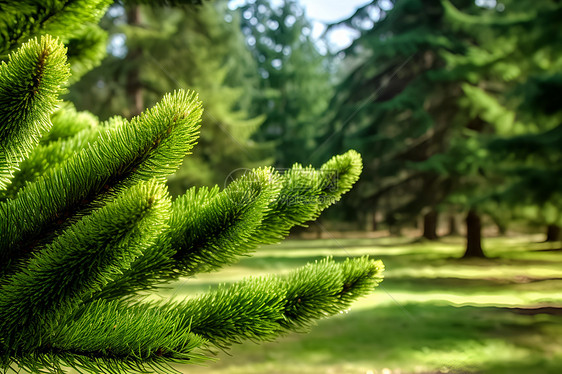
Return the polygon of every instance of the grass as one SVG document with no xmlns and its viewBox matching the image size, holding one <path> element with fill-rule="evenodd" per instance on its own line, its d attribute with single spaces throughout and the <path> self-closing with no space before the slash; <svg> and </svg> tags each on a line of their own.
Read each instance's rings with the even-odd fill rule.
<svg viewBox="0 0 562 374">
<path fill-rule="evenodd" d="M 384 282 L 370 297 L 358 301 L 348 313 L 321 321 L 309 334 L 290 334 L 274 342 L 261 344 L 247 343 L 235 346 L 228 352 L 217 352 L 217 362 L 210 362 L 206 367 L 188 366 L 179 368 L 186 373 L 247 374 L 265 373 L 270 374 L 337 374 L 360 373 L 366 374 L 445 373 L 527 373 L 531 374 L 562 373 L 562 308 L 562 251 L 549 251 L 551 244 L 537 242 L 535 237 L 489 238 L 484 243 L 489 259 L 459 260 L 464 242 L 459 238 L 449 238 L 436 242 L 411 243 L 411 239 L 397 238 L 317 240 L 288 240 L 279 245 L 261 249 L 253 256 L 217 273 L 205 274 L 176 283 L 173 288 L 162 291 L 162 297 L 182 297 L 204 291 L 219 283 L 228 283 L 246 276 L 268 273 L 281 273 L 329 255 L 337 259 L 367 254 L 384 261 L 387 269 Z"/>
</svg>

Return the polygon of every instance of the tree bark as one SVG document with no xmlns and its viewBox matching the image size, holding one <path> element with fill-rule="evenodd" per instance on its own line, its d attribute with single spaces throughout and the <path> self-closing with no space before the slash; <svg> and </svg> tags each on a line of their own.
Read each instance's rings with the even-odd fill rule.
<svg viewBox="0 0 562 374">
<path fill-rule="evenodd" d="M 546 238 L 545 242 L 550 242 L 559 241 L 560 239 L 560 226 L 556 225 L 548 225 L 547 227 L 547 231 Z"/>
<path fill-rule="evenodd" d="M 377 231 L 378 229 L 377 213 L 377 209 L 376 205 L 374 205 L 371 213 L 372 215 L 372 222 L 371 227 L 372 231 Z"/>
<path fill-rule="evenodd" d="M 457 223 L 456 218 L 452 213 L 448 218 L 448 231 L 447 235 L 450 236 L 457 236 L 459 235 L 459 231 Z"/>
<path fill-rule="evenodd" d="M 436 210 L 432 210 L 424 215 L 423 224 L 423 233 L 422 237 L 429 240 L 438 240 L 437 232 L 437 228 L 438 214 Z"/>
<path fill-rule="evenodd" d="M 481 221 L 479 216 L 477 212 L 472 209 L 468 213 L 466 219 L 466 250 L 463 256 L 463 258 L 473 257 L 484 258 L 486 257 L 483 251 L 481 243 Z"/>
</svg>

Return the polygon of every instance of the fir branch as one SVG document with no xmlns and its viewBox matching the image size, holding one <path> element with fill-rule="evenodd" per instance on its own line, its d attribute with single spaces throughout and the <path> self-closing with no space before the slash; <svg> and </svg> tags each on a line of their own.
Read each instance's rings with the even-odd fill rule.
<svg viewBox="0 0 562 374">
<path fill-rule="evenodd" d="M 286 237 L 292 227 L 317 218 L 324 208 L 338 200 L 357 180 L 362 166 L 360 156 L 353 150 L 335 157 L 317 170 L 296 165 L 281 177 L 267 168 L 254 170 L 234 182 L 221 193 L 218 188 L 192 188 L 174 202 L 170 223 L 170 232 L 131 265 L 130 269 L 94 297 L 109 299 L 123 298 L 130 299 L 139 291 L 151 289 L 182 276 L 187 276 L 206 271 L 211 271 L 234 262 L 260 245 L 275 243 Z"/>
<path fill-rule="evenodd" d="M 181 303 L 170 302 L 170 310 L 179 316 L 184 316 L 189 323 L 191 331 L 206 338 L 213 344 L 220 347 L 226 347 L 232 343 L 240 343 L 245 340 L 258 341 L 271 340 L 281 333 L 279 322 L 284 318 L 283 313 L 285 301 L 286 291 L 280 287 L 280 281 L 273 276 L 258 278 L 251 278 L 241 281 L 229 286 L 221 285 L 216 290 L 200 296 L 192 298 Z"/>
<path fill-rule="evenodd" d="M 121 301 L 96 301 L 88 304 L 67 321 L 54 328 L 53 332 L 44 338 L 42 346 L 32 353 L 30 362 L 37 362 L 41 356 L 43 364 L 61 362 L 72 367 L 85 368 L 93 372 L 110 369 L 117 370 L 136 367 L 158 369 L 151 366 L 154 362 L 162 363 L 162 359 L 183 362 L 202 358 L 192 350 L 207 344 L 225 348 L 234 343 L 240 343 L 245 340 L 259 341 L 270 340 L 288 331 L 302 331 L 317 319 L 338 313 L 348 308 L 351 302 L 369 293 L 382 279 L 383 263 L 363 257 L 337 264 L 330 258 L 295 270 L 286 277 L 271 276 L 247 279 L 229 286 L 222 285 L 212 292 L 182 302 L 152 303 L 137 304 L 124 309 Z"/>
<path fill-rule="evenodd" d="M 207 200 L 208 191 L 203 190 L 199 193 L 186 194 L 176 200 L 171 221 L 171 230 L 170 235 L 172 247 L 177 251 L 174 257 L 175 264 L 184 275 L 190 275 L 200 272 L 207 272 L 224 265 L 229 264 L 239 257 L 246 254 L 255 247 L 251 239 L 256 229 L 261 222 L 268 209 L 269 204 L 276 198 L 279 192 L 278 183 L 278 178 L 270 168 L 254 170 L 233 182 L 223 191 L 215 195 L 213 199 Z"/>
<path fill-rule="evenodd" d="M 248 339 L 256 341 L 269 340 L 287 331 L 301 331 L 317 319 L 332 315 L 349 308 L 351 301 L 368 294 L 382 279 L 383 264 L 365 257 L 358 259 L 349 259 L 337 265 L 331 258 L 295 270 L 284 278 L 270 277 L 246 280 L 231 286 L 221 286 L 213 292 L 170 307 L 171 311 L 183 316 L 188 316 L 192 332 L 203 336 L 213 344 L 222 347 Z"/>
<path fill-rule="evenodd" d="M 0 287 L 0 327 L 4 334 L 0 341 L 14 351 L 28 350 L 43 339 L 28 340 L 31 335 L 38 339 L 37 333 L 49 328 L 50 324 L 59 322 L 57 317 L 67 315 L 84 297 L 101 288 L 115 276 L 130 266 L 131 262 L 153 244 L 156 239 L 166 228 L 166 222 L 171 206 L 164 186 L 154 181 L 142 183 L 120 194 L 113 202 L 85 217 L 65 230 L 33 257 L 17 272 L 5 279 Z"/>
<path fill-rule="evenodd" d="M 2 63 L 0 69 L 0 189 L 5 189 L 19 164 L 39 142 L 40 137 L 50 128 L 49 115 L 55 108 L 58 96 L 69 75 L 69 69 L 66 63 L 65 49 L 60 42 L 46 35 L 39 40 L 35 39 L 22 46 L 17 52 L 10 56 L 8 64 Z"/>
<path fill-rule="evenodd" d="M 52 127 L 51 127 L 50 131 L 41 138 L 41 144 L 45 144 L 51 142 L 70 138 L 85 130 L 90 130 L 100 127 L 98 118 L 90 112 L 84 111 L 77 111 L 72 103 L 66 101 L 61 103 L 60 103 L 57 109 L 51 116 Z M 102 126 L 106 126 L 105 122 Z"/>
<path fill-rule="evenodd" d="M 198 132 L 201 113 L 201 105 L 195 94 L 184 91 L 179 91 L 174 94 L 166 95 L 159 104 L 128 123 L 124 120 L 102 131 L 97 141 L 71 158 L 61 164 L 60 168 L 52 169 L 34 183 L 29 184 L 19 192 L 16 198 L 0 204 L 0 267 L 5 271 L 9 260 L 27 255 L 37 244 L 49 239 L 50 235 L 61 225 L 74 220 L 79 213 L 85 213 L 84 209 L 102 205 L 104 200 L 111 199 L 116 193 L 137 183 L 155 178 L 164 183 L 167 175 L 175 171 L 194 143 Z"/>
<path fill-rule="evenodd" d="M 50 170 L 58 167 L 63 162 L 67 160 L 86 147 L 97 140 L 100 134 L 100 129 L 96 128 L 87 128 L 74 136 L 67 139 L 60 139 L 56 141 L 52 141 L 45 144 L 41 144 L 34 149 L 27 158 L 20 163 L 19 168 L 14 174 L 12 181 L 5 193 L 6 198 L 14 198 L 19 190 L 23 188 L 26 184 L 34 182 Z M 73 131 L 69 128 L 61 129 L 61 131 Z M 62 134 L 52 136 L 57 137 L 62 136 Z"/>
<path fill-rule="evenodd" d="M 322 175 L 322 182 L 323 180 L 320 210 L 324 209 L 340 200 L 343 194 L 348 192 L 359 178 L 362 170 L 362 162 L 360 154 L 354 150 L 350 150 L 344 154 L 335 156 L 328 161 L 321 167 L 320 171 Z"/>
<path fill-rule="evenodd" d="M 336 264 L 330 257 L 314 264 L 310 264 L 294 272 L 285 279 L 285 285 L 287 292 L 284 314 L 286 318 L 280 323 L 283 327 L 295 331 L 300 331 L 309 327 L 315 320 L 341 312 L 349 308 L 354 300 L 370 293 L 382 280 L 382 274 L 384 267 L 381 261 L 374 261 L 365 256 L 357 259 L 346 259 L 344 263 Z"/>
<path fill-rule="evenodd" d="M 63 102 L 51 116 L 52 127 L 48 133 L 41 138 L 39 146 L 35 147 L 28 157 L 21 162 L 5 194 L 6 198 L 14 198 L 18 191 L 27 184 L 35 181 L 50 169 L 55 168 L 64 161 L 68 159 L 97 140 L 103 127 L 111 127 L 109 123 L 100 126 L 96 117 L 90 113 L 84 111 L 78 112 L 70 102 Z"/>
<path fill-rule="evenodd" d="M 143 252 L 143 256 L 141 256 L 134 261 L 129 269 L 124 270 L 121 274 L 117 276 L 99 292 L 94 293 L 87 301 L 98 300 L 119 300 L 125 308 L 129 303 L 134 303 L 138 300 L 139 292 L 144 291 L 155 290 L 165 284 L 177 279 L 182 275 L 177 270 L 177 268 L 171 259 L 176 252 L 172 248 L 169 241 L 169 237 L 166 233 L 159 236 L 154 244 Z"/>
<path fill-rule="evenodd" d="M 118 303 L 99 301 L 86 305 L 71 317 L 57 325 L 45 336 L 39 346 L 29 351 L 21 351 L 11 357 L 11 363 L 35 373 L 44 368 L 51 368 L 56 372 L 63 372 L 62 366 L 74 368 L 80 372 L 95 373 L 141 373 L 153 372 L 166 373 L 177 372 L 169 367 L 169 363 L 196 363 L 206 359 L 196 349 L 207 344 L 204 339 L 190 332 L 189 323 L 185 317 L 170 318 L 169 309 L 164 307 L 131 306 L 125 309 Z"/>
<path fill-rule="evenodd" d="M 0 19 L 0 59 L 30 39 L 41 34 L 48 34 L 64 38 L 70 37 L 80 32 L 85 25 L 98 22 L 112 2 L 111 0 L 60 0 L 40 2 L 29 0 L 9 0 L 2 3 L 2 15 Z"/>
<path fill-rule="evenodd" d="M 318 171 L 309 166 L 305 168 L 298 164 L 294 165 L 282 178 L 283 186 L 277 200 L 273 202 L 267 215 L 253 237 L 258 244 L 274 244 L 287 236 L 291 228 L 298 225 L 305 226 L 306 222 L 316 219 L 322 211 L 339 200 L 343 194 L 347 192 L 358 179 L 362 169 L 361 156 L 355 151 L 351 150 L 344 154 L 336 156 L 327 162 Z"/>
<path fill-rule="evenodd" d="M 234 262 L 257 247 L 252 237 L 266 212 L 271 201 L 275 199 L 279 191 L 277 175 L 269 168 L 255 170 L 230 184 L 227 189 L 220 192 L 218 188 L 193 188 L 174 201 L 171 216 L 169 221 L 170 231 L 162 237 L 120 277 L 103 289 L 95 298 L 111 299 L 122 298 L 129 300 L 139 291 L 151 289 L 182 276 L 187 276 L 202 272 L 207 272 Z"/>
</svg>

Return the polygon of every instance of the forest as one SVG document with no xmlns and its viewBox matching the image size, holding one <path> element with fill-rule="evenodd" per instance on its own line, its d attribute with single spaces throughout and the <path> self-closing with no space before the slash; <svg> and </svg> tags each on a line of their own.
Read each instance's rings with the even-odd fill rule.
<svg viewBox="0 0 562 374">
<path fill-rule="evenodd" d="M 141 5 L 112 5 L 101 24 L 109 31 L 110 55 L 70 89 L 69 98 L 80 110 L 89 110 L 103 120 L 117 114 L 129 117 L 154 104 L 163 94 L 177 88 L 195 88 L 206 105 L 199 146 L 168 183 L 176 195 L 193 185 L 223 184 L 233 171 L 267 164 L 283 170 L 297 163 L 318 165 L 333 155 L 355 148 L 365 159 L 362 177 L 348 197 L 328 214 L 327 220 L 347 222 L 346 228 L 369 231 L 383 228 L 398 234 L 402 229 L 419 228 L 424 238 L 432 240 L 442 233 L 471 232 L 465 256 L 482 256 L 479 233 L 482 226 L 493 227 L 501 235 L 511 228 L 531 233 L 543 230 L 549 240 L 558 240 L 560 232 L 559 138 L 561 111 L 554 97 L 561 80 L 559 72 L 559 10 L 554 2 L 473 2 L 375 1 L 358 8 L 351 17 L 329 25 L 322 36 L 312 36 L 312 24 L 297 1 L 284 1 L 279 4 L 256 0 L 230 10 L 226 1 L 214 1 L 191 7 L 149 7 Z M 347 48 L 331 51 L 327 35 L 331 29 L 345 27 L 359 35 Z"/>
<path fill-rule="evenodd" d="M 313 0 L 92 0 L 12 1 L 0 1 L 0 328 L 0 367 L 7 373 L 172 373 L 369 374 L 506 373 L 553 374 L 562 372 L 562 95 L 562 3 L 556 0 L 364 0 L 345 13 L 335 1 L 323 4 L 342 14 L 337 20 L 320 21 L 308 12 Z M 347 43 L 337 42 L 335 35 L 346 35 Z"/>
</svg>

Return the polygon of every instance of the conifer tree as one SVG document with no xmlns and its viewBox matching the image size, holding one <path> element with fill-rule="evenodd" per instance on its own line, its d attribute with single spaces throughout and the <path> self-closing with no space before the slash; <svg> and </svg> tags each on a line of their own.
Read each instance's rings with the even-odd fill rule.
<svg viewBox="0 0 562 374">
<path fill-rule="evenodd" d="M 2 14 L 2 48 L 12 51 L 0 68 L 0 286 L 0 366 L 6 371 L 23 369 L 29 372 L 62 372 L 69 367 L 91 373 L 170 372 L 169 363 L 194 363 L 204 358 L 202 347 L 225 347 L 245 340 L 266 341 L 288 331 L 301 331 L 315 320 L 344 310 L 358 297 L 370 293 L 381 279 L 382 264 L 365 257 L 338 263 L 329 258 L 293 271 L 284 277 L 270 276 L 252 278 L 183 300 L 149 302 L 138 296 L 181 277 L 215 270 L 232 263 L 261 244 L 275 243 L 284 238 L 292 226 L 314 219 L 354 184 L 361 172 L 361 158 L 354 150 L 332 158 L 318 170 L 296 164 L 283 175 L 267 167 L 252 170 L 224 188 L 192 188 L 172 202 L 164 182 L 196 144 L 203 106 L 194 92 L 180 90 L 165 95 L 156 105 L 130 120 L 119 117 L 100 123 L 90 114 L 78 112 L 58 99 L 69 77 L 73 62 L 67 63 L 65 37 L 56 38 L 42 32 L 57 22 L 73 31 L 82 23 L 78 9 L 104 9 L 105 1 L 53 1 L 45 8 L 34 2 L 18 2 L 27 13 L 24 19 L 15 11 Z"/>
<path fill-rule="evenodd" d="M 501 224 L 515 216 L 526 216 L 552 225 L 561 223 L 559 188 L 560 145 L 557 127 L 561 119 L 558 105 L 545 99 L 557 92 L 560 66 L 560 5 L 550 0 L 528 1 L 479 2 L 460 0 L 425 1 L 421 0 L 404 0 L 388 6 L 389 2 L 374 1 L 358 11 L 352 19 L 358 26 L 366 19 L 374 21 L 374 26 L 366 29 L 348 52 L 357 54 L 363 61 L 343 82 L 331 105 L 335 109 L 331 125 L 335 129 L 326 136 L 326 149 L 357 148 L 372 161 L 366 167 L 361 198 L 371 198 L 375 204 L 384 195 L 395 207 L 394 196 L 399 196 L 398 203 L 405 203 L 398 212 L 418 212 L 424 205 L 440 203 L 468 210 L 466 219 L 468 235 L 466 257 L 482 256 L 480 214 L 485 213 Z M 338 130 L 343 136 L 331 136 Z"/>
<path fill-rule="evenodd" d="M 265 121 L 252 136 L 257 142 L 273 144 L 273 155 L 277 166 L 286 167 L 304 158 L 308 160 L 318 144 L 314 141 L 323 128 L 320 120 L 328 108 L 329 99 L 333 92 L 333 86 L 327 65 L 328 57 L 321 54 L 312 35 L 312 25 L 305 15 L 304 10 L 296 0 L 285 0 L 277 3 L 264 0 L 258 0 L 244 4 L 238 9 L 241 13 L 240 25 L 252 53 L 259 72 L 259 82 L 252 98 L 254 115 L 265 115 Z"/>
<path fill-rule="evenodd" d="M 199 143 L 193 154 L 183 162 L 181 168 L 169 180 L 170 193 L 175 197 L 189 185 L 222 184 L 230 172 L 235 168 L 260 166 L 265 158 L 249 138 L 263 120 L 263 114 L 249 114 L 250 104 L 247 100 L 252 86 L 251 81 L 257 79 L 257 71 L 235 19 L 225 22 L 226 17 L 237 17 L 228 12 L 226 0 L 219 0 L 195 6 L 171 7 L 149 5 L 139 5 L 134 2 L 113 5 L 101 23 L 113 39 L 124 41 L 120 49 L 114 48 L 112 53 L 97 67 L 72 86 L 68 97 L 78 108 L 91 111 L 104 120 L 116 114 L 129 118 L 141 112 L 144 107 L 154 105 L 164 93 L 180 88 L 196 90 L 205 104 Z"/>
<path fill-rule="evenodd" d="M 435 209 L 446 197 L 454 181 L 431 170 L 422 170 L 411 166 L 446 150 L 449 138 L 463 128 L 464 123 L 456 124 L 456 117 L 459 110 L 458 100 L 461 95 L 459 78 L 443 79 L 442 73 L 447 67 L 442 55 L 444 51 L 462 52 L 462 40 L 464 35 L 445 21 L 441 1 L 419 0 L 387 1 L 374 0 L 360 8 L 350 19 L 340 22 L 359 31 L 360 35 L 349 48 L 343 51 L 348 74 L 339 85 L 331 102 L 327 125 L 330 130 L 321 137 L 321 155 L 350 147 L 358 149 L 370 161 L 365 164 L 365 175 L 353 194 L 354 207 L 366 215 L 375 212 L 383 212 L 389 224 L 412 221 L 421 213 L 426 213 L 426 222 L 435 227 Z M 463 9 L 474 7 L 474 1 L 458 0 L 454 3 Z M 427 230 L 427 238 L 435 238 L 435 230 Z"/>
<path fill-rule="evenodd" d="M 560 37 L 558 25 L 562 7 L 553 1 L 505 1 L 500 4 L 492 3 L 472 13 L 460 10 L 451 2 L 443 0 L 448 23 L 472 36 L 464 41 L 465 49 L 463 53 L 451 53 L 446 56 L 448 67 L 447 76 L 463 78 L 461 106 L 468 121 L 479 125 L 480 131 L 465 132 L 465 140 L 456 144 L 441 156 L 441 164 L 448 171 L 457 171 L 461 178 L 472 177 L 471 190 L 457 195 L 501 222 L 516 219 L 524 219 L 526 223 L 537 223 L 556 226 L 562 222 L 562 207 L 559 194 L 560 178 L 560 148 L 559 127 L 562 120 L 562 110 L 547 99 L 560 88 L 557 77 L 560 66 Z M 471 165 L 462 172 L 457 165 Z"/>
</svg>

